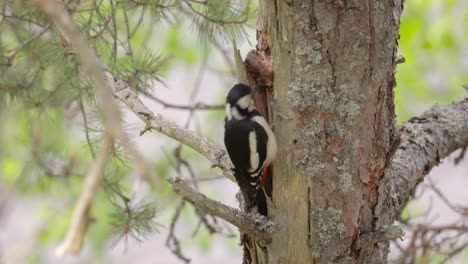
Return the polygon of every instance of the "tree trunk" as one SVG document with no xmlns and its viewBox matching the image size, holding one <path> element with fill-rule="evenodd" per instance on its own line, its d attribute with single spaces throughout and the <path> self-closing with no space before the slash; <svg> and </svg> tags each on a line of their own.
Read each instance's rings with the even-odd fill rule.
<svg viewBox="0 0 468 264">
<path fill-rule="evenodd" d="M 258 36 L 260 49 L 267 47 L 271 53 L 273 73 L 272 123 L 280 145 L 278 156 L 274 166 L 273 197 L 269 209 L 269 215 L 280 228 L 272 237 L 272 243 L 267 246 L 267 258 L 259 261 L 269 263 L 385 263 L 388 252 L 388 242 L 356 250 L 353 249 L 353 243 L 360 233 L 376 230 L 379 216 L 373 213 L 377 200 L 377 188 L 396 145 L 398 137 L 395 122 L 393 88 L 400 14 L 402 10 L 402 2 L 398 0 L 389 1 L 345 0 L 313 1 L 261 0 L 259 8 Z"/>
</svg>

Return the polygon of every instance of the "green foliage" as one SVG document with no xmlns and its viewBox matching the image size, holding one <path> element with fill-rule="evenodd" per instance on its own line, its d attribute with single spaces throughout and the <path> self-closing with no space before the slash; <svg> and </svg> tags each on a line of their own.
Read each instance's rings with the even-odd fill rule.
<svg viewBox="0 0 468 264">
<path fill-rule="evenodd" d="M 194 4 L 189 1 L 188 0 L 187 5 L 191 11 L 195 14 L 194 19 L 194 25 L 196 28 L 197 32 L 200 32 L 200 37 L 204 40 L 214 39 L 218 36 L 222 36 L 220 40 L 225 41 L 240 40 L 246 37 L 246 33 L 244 28 L 238 26 L 245 24 L 254 13 L 250 11 L 249 1 L 241 0 L 242 1 L 220 0 L 218 1 L 207 1 L 202 4 Z"/>
<path fill-rule="evenodd" d="M 51 207 L 44 206 L 40 212 L 41 218 L 46 219 L 48 224 L 41 231 L 39 235 L 40 241 L 45 244 L 55 241 L 60 241 L 65 235 L 68 227 L 70 223 L 71 215 L 71 211 L 68 211 L 59 213 Z"/>
<path fill-rule="evenodd" d="M 466 62 L 466 44 L 468 40 L 468 22 L 465 11 L 468 7 L 465 1 L 460 0 L 446 1 L 439 0 L 421 1 L 406 1 L 401 23 L 399 44 L 400 48 L 399 53 L 405 57 L 406 62 L 398 65 L 396 74 L 397 86 L 395 91 L 398 121 L 403 122 L 435 103 L 445 104 L 461 100 L 466 93 L 461 85 L 468 84 L 468 66 Z"/>
<path fill-rule="evenodd" d="M 203 228 L 198 233 L 196 238 L 196 242 L 195 246 L 196 246 L 204 252 L 208 252 L 212 245 L 212 242 L 211 235 L 207 230 Z"/>
<path fill-rule="evenodd" d="M 170 60 L 148 45 L 152 35 L 156 32 L 155 24 L 173 23 L 169 30 L 167 46 L 173 48 L 174 53 L 180 53 L 186 60 L 194 62 L 194 51 L 188 48 L 182 39 L 178 39 L 181 23 L 176 21 L 192 19 L 201 39 L 214 42 L 234 39 L 239 40 L 245 36 L 245 26 L 252 14 L 249 1 L 228 1 L 224 0 L 208 1 L 174 1 L 158 0 L 136 1 L 89 1 L 70 3 L 68 8 L 80 28 L 81 32 L 114 75 L 123 78 L 133 87 L 138 90 L 147 90 L 156 82 L 161 81 L 163 70 Z M 0 28 L 0 103 L 22 103 L 26 106 L 39 107 L 43 105 L 53 105 L 60 108 L 70 103 L 82 94 L 81 89 L 88 93 L 92 91 L 89 82 L 82 72 L 68 42 L 59 34 L 49 20 L 28 1 L 17 2 L 10 0 L 3 3 L 5 15 Z"/>
<path fill-rule="evenodd" d="M 114 209 L 110 216 L 112 230 L 111 232 L 117 236 L 117 241 L 123 238 L 126 239 L 131 238 L 139 242 L 141 242 L 153 233 L 158 232 L 161 225 L 155 221 L 155 218 L 159 216 L 160 208 L 153 203 L 143 199 L 137 201 L 132 204 L 129 200 L 124 200 L 122 206 L 114 202 Z"/>
<path fill-rule="evenodd" d="M 409 202 L 408 202 L 403 209 L 402 213 L 400 215 L 400 219 L 403 221 L 407 221 L 411 219 L 419 217 L 424 216 L 428 208 L 424 208 L 417 200 L 413 200 Z"/>
<path fill-rule="evenodd" d="M 161 65 L 163 65 L 167 59 L 160 56 L 156 54 L 149 52 L 140 52 L 132 58 L 127 56 L 119 59 L 114 70 L 116 72 L 115 76 L 123 80 L 137 90 L 141 91 L 145 91 L 151 89 L 154 85 L 154 81 L 161 82 Z"/>
<path fill-rule="evenodd" d="M 163 47 L 161 48 L 169 55 L 173 58 L 177 59 L 181 59 L 190 65 L 193 65 L 200 60 L 200 53 L 193 49 L 196 46 L 193 40 L 189 41 L 184 36 L 184 32 L 182 32 L 180 24 L 176 26 L 172 27 L 167 30 L 167 37 Z"/>
<path fill-rule="evenodd" d="M 468 84 L 468 65 L 466 61 L 467 52 L 466 47 L 468 40 L 468 17 L 466 13 L 468 2 L 461 0 L 418 0 L 416 1 L 405 1 L 405 7 L 401 21 L 399 47 L 399 54 L 405 57 L 406 62 L 398 65 L 396 74 L 397 84 L 395 91 L 398 122 L 402 123 L 435 103 L 447 104 L 461 100 L 467 93 L 461 86 Z M 399 217 L 404 223 L 409 222 L 420 223 L 421 218 L 426 214 L 428 209 L 417 200 L 413 200 L 407 204 Z M 437 247 L 424 253 L 425 259 L 418 259 L 420 252 L 414 252 L 417 263 L 441 263 L 448 255 L 437 252 L 441 250 Z M 446 246 L 455 247 L 447 241 Z"/>
<path fill-rule="evenodd" d="M 69 223 L 72 208 L 79 194 L 83 179 L 102 142 L 102 118 L 96 103 L 93 88 L 68 42 L 45 15 L 28 1 L 4 0 L 0 5 L 0 115 L 2 122 L 0 129 L 0 183 L 15 187 L 20 192 L 30 195 L 45 193 L 57 200 L 66 202 L 69 209 L 62 214 L 55 214 L 51 207 L 45 206 L 40 215 L 51 224 L 39 233 L 42 243 L 56 243 L 63 238 Z M 67 8 L 83 35 L 114 76 L 126 82 L 137 91 L 148 92 L 156 82 L 161 82 L 166 71 L 177 59 L 194 66 L 201 58 L 200 51 L 206 53 L 209 49 L 198 45 L 196 38 L 188 39 L 185 31 L 187 21 L 192 19 L 200 38 L 208 43 L 241 38 L 245 35 L 245 25 L 253 13 L 248 1 L 227 1 L 223 0 L 207 1 L 152 0 L 136 1 L 87 0 L 83 1 L 67 1 Z M 129 191 L 128 175 L 132 173 L 131 162 L 117 143 L 105 172 L 104 191 L 98 194 L 91 213 L 94 220 L 89 229 L 89 237 L 98 250 L 110 236 L 140 241 L 158 230 L 159 226 L 156 220 L 160 214 L 160 207 L 148 198 L 136 197 Z M 162 157 L 155 162 L 155 169 L 160 179 L 165 179 L 171 170 L 170 163 Z"/>
</svg>

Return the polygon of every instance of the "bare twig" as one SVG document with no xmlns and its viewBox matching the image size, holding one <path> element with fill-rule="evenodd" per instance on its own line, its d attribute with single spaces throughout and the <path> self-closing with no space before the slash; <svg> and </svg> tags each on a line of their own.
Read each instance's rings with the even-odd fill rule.
<svg viewBox="0 0 468 264">
<path fill-rule="evenodd" d="M 423 232 L 429 232 L 427 231 L 434 232 L 452 231 L 467 232 L 468 232 L 468 225 L 452 224 L 448 224 L 450 225 L 431 226 L 423 225 L 417 225 L 416 227 L 418 231 Z"/>
<path fill-rule="evenodd" d="M 173 190 L 177 193 L 182 196 L 185 201 L 189 202 L 198 208 L 216 216 L 238 227 L 242 233 L 248 233 L 258 241 L 263 241 L 267 242 L 271 241 L 271 234 L 276 228 L 273 222 L 267 218 L 258 214 L 245 213 L 239 210 L 235 209 L 213 200 L 198 192 L 193 189 L 181 178 L 169 179 L 169 181 L 172 185 Z"/>
<path fill-rule="evenodd" d="M 225 108 L 224 105 L 213 105 L 207 104 L 200 102 L 198 102 L 192 105 L 187 105 L 170 103 L 163 100 L 147 92 L 142 92 L 144 96 L 162 105 L 167 108 L 171 108 L 181 110 L 191 110 L 189 111 L 198 110 L 222 110 Z"/>
<path fill-rule="evenodd" d="M 468 233 L 468 226 L 462 222 L 458 221 L 452 224 L 441 225 L 435 226 L 419 224 L 415 224 L 410 222 L 404 223 L 405 228 L 411 231 L 411 235 L 409 237 L 409 242 L 405 248 L 396 241 L 394 242 L 400 250 L 400 254 L 397 263 L 413 263 L 415 258 L 422 261 L 428 258 L 433 254 L 442 254 L 447 256 L 446 260 L 456 255 L 466 247 L 467 243 L 466 236 Z"/>
<path fill-rule="evenodd" d="M 221 25 L 232 24 L 245 24 L 248 20 L 250 12 L 249 13 L 249 8 L 247 5 L 247 9 L 245 11 L 243 18 L 238 20 L 225 20 L 214 18 L 197 10 L 191 3 L 187 2 L 186 3 L 187 5 L 192 12 L 201 17 L 213 23 Z"/>
<path fill-rule="evenodd" d="M 428 181 L 428 185 L 434 192 L 450 209 L 456 213 L 461 215 L 462 216 L 468 217 L 468 208 L 466 207 L 459 206 L 455 205 L 443 194 L 441 190 L 438 189 L 430 179 Z"/>
<path fill-rule="evenodd" d="M 468 248 L 468 242 L 467 242 L 458 247 L 454 250 L 448 254 L 448 256 L 440 263 L 443 264 L 448 263 L 448 261 L 460 253 L 465 249 Z"/>
<path fill-rule="evenodd" d="M 108 71 L 106 73 L 108 80 L 111 84 L 115 96 L 121 100 L 126 105 L 143 121 L 144 121 L 147 127 L 160 132 L 173 139 L 193 149 L 203 155 L 211 162 L 213 167 L 218 167 L 222 169 L 224 175 L 233 181 L 235 181 L 233 174 L 232 174 L 230 162 L 225 152 L 221 147 L 189 130 L 182 127 L 173 122 L 169 121 L 159 114 L 156 115 L 145 106 L 138 97 L 136 93 L 128 84 L 121 80 L 115 79 Z"/>
<path fill-rule="evenodd" d="M 90 151 L 92 157 L 95 158 L 95 154 L 90 138 L 89 133 L 89 129 L 88 122 L 85 109 L 83 102 L 83 99 L 81 93 L 81 89 L 80 92 L 79 99 L 80 113 L 81 111 L 83 121 L 84 129 L 85 134 L 88 147 Z"/>
<path fill-rule="evenodd" d="M 382 228 L 376 231 L 361 234 L 354 243 L 353 248 L 355 250 L 357 250 L 363 247 L 371 246 L 372 245 L 383 242 L 395 239 L 404 236 L 405 234 L 401 228 L 402 227 L 396 226 L 387 226 L 389 227 Z"/>
<path fill-rule="evenodd" d="M 188 129 L 191 123 L 195 119 L 195 110 L 203 110 L 196 107 L 200 104 L 194 104 L 197 96 L 200 90 L 204 72 L 205 72 L 208 59 L 206 55 L 201 65 L 190 96 L 189 105 L 193 105 L 193 107 L 169 104 L 149 94 L 150 98 L 167 107 L 175 108 L 181 110 L 189 110 L 189 114 L 184 126 L 184 129 Z M 181 209 L 186 202 L 182 200 L 175 212 L 171 220 L 170 229 L 166 242 L 166 245 L 170 248 L 174 255 L 186 263 L 187 263 L 191 260 L 184 255 L 179 240 L 176 235 L 175 228 L 176 223 L 181 216 L 180 213 Z M 198 189 L 198 180 L 194 170 L 190 162 L 183 157 L 182 152 L 183 144 L 179 143 L 173 152 L 174 154 L 175 162 L 172 166 L 180 176 L 186 171 L 190 178 L 190 182 L 197 191 Z M 222 229 L 218 227 L 218 222 L 216 217 L 200 209 L 195 207 L 195 213 L 199 218 L 199 222 L 192 236 L 196 235 L 202 225 L 206 227 L 210 234 L 217 233 L 222 233 Z M 219 104 L 218 109 L 224 109 L 224 107 Z M 206 107 L 205 110 L 209 110 Z"/>
<path fill-rule="evenodd" d="M 181 200 L 175 211 L 175 213 L 171 221 L 171 223 L 168 236 L 166 240 L 166 245 L 173 253 L 173 254 L 185 263 L 189 263 L 190 259 L 184 255 L 180 246 L 180 243 L 178 238 L 176 237 L 175 232 L 175 228 L 177 221 L 179 218 L 181 212 L 185 204 L 185 201 Z"/>
<path fill-rule="evenodd" d="M 81 250 L 84 238 L 89 222 L 89 210 L 96 194 L 102 183 L 104 176 L 104 170 L 113 142 L 109 137 L 106 137 L 102 148 L 98 156 L 93 163 L 87 175 L 79 198 L 75 206 L 70 227 L 64 241 L 56 250 L 56 254 L 60 256 L 67 254 L 76 254 Z"/>
</svg>

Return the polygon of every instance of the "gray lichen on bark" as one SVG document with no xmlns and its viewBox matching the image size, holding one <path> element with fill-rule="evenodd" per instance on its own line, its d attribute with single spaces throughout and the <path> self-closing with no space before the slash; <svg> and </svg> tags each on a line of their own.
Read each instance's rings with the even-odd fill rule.
<svg viewBox="0 0 468 264">
<path fill-rule="evenodd" d="M 330 207 L 325 209 L 321 208 L 316 208 L 314 214 L 316 218 L 314 222 L 315 224 L 314 228 L 318 231 L 319 240 L 311 240 L 312 249 L 314 256 L 318 257 L 324 254 L 333 258 L 335 257 L 337 253 L 334 247 L 330 247 L 333 241 L 337 237 L 342 237 L 344 232 L 345 228 L 341 220 L 342 216 L 342 211 L 332 207 Z"/>
<path fill-rule="evenodd" d="M 372 231 L 373 223 L 372 208 L 376 201 L 375 194 L 379 178 L 385 166 L 385 159 L 395 138 L 395 124 L 393 102 L 394 70 L 396 66 L 393 62 L 397 47 L 398 28 L 401 2 L 357 1 L 296 1 L 288 3 L 277 1 L 273 4 L 265 4 L 269 18 L 268 28 L 272 50 L 275 76 L 273 89 L 278 95 L 286 94 L 286 105 L 280 105 L 284 109 L 290 108 L 296 117 L 294 130 L 290 130 L 290 123 L 276 121 L 275 125 L 280 138 L 289 140 L 291 136 L 281 134 L 293 132 L 293 146 L 291 153 L 295 175 L 280 173 L 275 175 L 275 181 L 282 184 L 275 187 L 273 196 L 281 200 L 284 190 L 296 191 L 295 196 L 309 195 L 309 238 L 314 261 L 321 263 L 350 261 L 352 243 L 362 227 L 364 231 Z M 295 188 L 296 181 L 307 184 L 307 188 Z M 298 215 L 305 208 L 298 204 Z"/>
</svg>

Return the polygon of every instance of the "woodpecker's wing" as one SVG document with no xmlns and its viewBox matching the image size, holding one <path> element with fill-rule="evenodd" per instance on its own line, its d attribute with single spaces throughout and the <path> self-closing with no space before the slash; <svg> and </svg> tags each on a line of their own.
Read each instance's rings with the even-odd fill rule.
<svg viewBox="0 0 468 264">
<path fill-rule="evenodd" d="M 258 124 L 248 119 L 238 120 L 233 119 L 226 122 L 225 127 L 225 135 L 224 139 L 226 148 L 230 158 L 235 168 L 236 179 L 243 188 L 253 189 L 258 185 L 260 177 L 261 169 L 266 157 L 266 144 L 268 137 L 263 128 Z"/>
<path fill-rule="evenodd" d="M 247 170 L 250 168 L 249 151 L 250 153 L 249 140 L 249 133 L 253 131 L 253 127 L 250 121 L 244 120 L 237 120 L 233 119 L 225 122 L 225 130 L 224 141 L 227 151 L 232 162 L 234 166 Z"/>
</svg>

